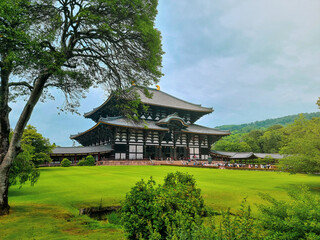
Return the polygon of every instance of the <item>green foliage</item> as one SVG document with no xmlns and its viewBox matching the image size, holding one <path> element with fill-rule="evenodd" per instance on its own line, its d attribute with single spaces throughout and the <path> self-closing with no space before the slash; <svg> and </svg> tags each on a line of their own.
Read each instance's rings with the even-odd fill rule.
<svg viewBox="0 0 320 240">
<path fill-rule="evenodd" d="M 85 158 L 87 159 L 82 159 L 76 164 L 79 166 L 94 166 L 95 164 L 95 160 L 93 156 L 91 155 L 89 155 Z"/>
<path fill-rule="evenodd" d="M 126 196 L 125 200 L 122 204 L 122 217 L 123 225 L 128 235 L 128 239 L 141 239 L 139 238 L 149 239 L 150 235 L 154 239 L 165 239 L 173 235 L 176 228 L 180 228 L 182 223 L 184 228 L 191 228 L 195 222 L 202 223 L 200 216 L 204 215 L 205 210 L 203 198 L 201 196 L 200 189 L 196 188 L 194 177 L 186 173 L 177 172 L 175 173 L 170 173 L 165 177 L 163 185 L 156 186 L 155 182 L 152 178 L 147 182 L 142 180 L 137 183 Z"/>
<path fill-rule="evenodd" d="M 236 214 L 231 213 L 230 209 L 221 212 L 219 224 L 217 224 L 216 217 L 212 216 L 207 219 L 207 224 L 204 224 L 200 216 L 197 216 L 191 224 L 191 226 L 184 224 L 186 219 L 184 215 L 179 212 L 176 214 L 176 218 L 179 224 L 170 226 L 170 233 L 166 239 L 201 239 L 224 240 L 248 240 L 261 239 L 260 229 L 255 220 L 251 214 L 251 209 L 249 205 L 246 201 L 246 199 L 244 199 L 241 204 L 240 209 Z M 162 239 L 161 236 L 153 231 L 149 239 Z"/>
<path fill-rule="evenodd" d="M 244 152 L 267 153 L 278 153 L 285 144 L 287 140 L 284 131 L 284 127 L 280 125 L 274 125 L 265 130 L 253 130 L 248 133 L 243 134 L 237 133 L 223 138 L 217 142 L 216 142 L 214 146 L 214 150 L 226 151 L 233 152 Z"/>
<path fill-rule="evenodd" d="M 77 166 L 86 166 L 86 160 L 85 159 L 81 159 L 77 164 Z"/>
<path fill-rule="evenodd" d="M 28 151 L 32 154 L 32 158 L 31 160 L 34 164 L 34 165 L 38 167 L 40 163 L 41 164 L 42 164 L 46 162 L 51 162 L 50 156 L 49 155 L 52 151 L 53 147 L 54 146 L 50 144 L 49 139 L 43 137 L 42 134 L 38 133 L 35 127 L 30 125 L 28 125 L 24 131 L 21 142 L 21 146 L 23 151 L 29 150 Z"/>
<path fill-rule="evenodd" d="M 19 183 L 21 188 L 24 183 L 28 181 L 29 181 L 32 186 L 36 183 L 40 176 L 40 172 L 38 168 L 37 169 L 32 161 L 32 156 L 29 151 L 25 150 L 16 157 L 14 162 L 11 168 L 10 167 L 9 182 L 10 186 L 15 185 Z"/>
<path fill-rule="evenodd" d="M 241 141 L 243 134 L 232 134 L 232 135 L 224 137 L 220 140 L 215 143 L 213 147 L 214 150 L 232 152 L 251 152 L 251 147 L 245 142 Z"/>
<path fill-rule="evenodd" d="M 230 209 L 222 212 L 222 220 L 220 226 L 218 230 L 217 239 L 227 239 L 234 240 L 238 239 L 240 240 L 245 239 L 249 240 L 250 239 L 258 239 L 259 235 L 257 232 L 257 227 L 253 218 L 251 214 L 251 209 L 245 198 L 241 204 L 240 209 L 236 216 L 232 216 Z"/>
<path fill-rule="evenodd" d="M 69 159 L 65 158 L 61 161 L 61 162 L 60 166 L 63 167 L 70 167 L 71 163 L 71 161 Z"/>
<path fill-rule="evenodd" d="M 285 129 L 285 133 L 287 136 L 287 144 L 281 149 L 281 153 L 288 155 L 284 159 L 280 161 L 280 167 L 284 170 L 294 173 L 300 172 L 307 173 L 320 173 L 320 132 L 320 118 L 314 118 L 310 120 L 306 120 L 302 115 L 294 123 L 290 125 Z"/>
<path fill-rule="evenodd" d="M 16 157 L 10 170 L 9 181 L 10 186 L 19 183 L 21 187 L 25 182 L 30 181 L 31 185 L 34 185 L 40 177 L 40 173 L 38 169 L 39 164 L 42 164 L 46 162 L 51 162 L 51 159 L 49 155 L 53 148 L 53 145 L 50 144 L 49 139 L 43 137 L 42 134 L 38 133 L 34 126 L 28 125 L 24 131 L 22 137 L 21 144 L 22 152 Z"/>
<path fill-rule="evenodd" d="M 107 217 L 108 223 L 116 225 L 120 225 L 121 223 L 121 217 L 119 213 L 117 212 L 113 212 L 107 215 Z"/>
<path fill-rule="evenodd" d="M 87 156 L 85 162 L 86 160 L 86 166 L 94 166 L 95 164 L 95 160 L 93 156 L 91 155 L 89 155 Z"/>
<path fill-rule="evenodd" d="M 283 127 L 278 125 L 276 125 L 274 126 L 269 128 L 259 139 L 259 141 L 262 147 L 262 151 L 260 152 L 267 153 L 278 153 L 283 146 L 285 141 L 285 137 L 282 130 L 283 130 Z"/>
<path fill-rule="evenodd" d="M 260 223 L 265 230 L 266 228 L 268 235 L 268 239 L 286 239 L 290 240 L 301 239 L 320 239 L 320 197 L 310 192 L 307 187 L 300 187 L 293 190 L 289 191 L 289 195 L 292 201 L 285 201 L 277 200 L 269 195 L 265 194 L 262 194 L 262 198 L 269 204 L 263 205 L 258 205 L 261 212 Z"/>
</svg>

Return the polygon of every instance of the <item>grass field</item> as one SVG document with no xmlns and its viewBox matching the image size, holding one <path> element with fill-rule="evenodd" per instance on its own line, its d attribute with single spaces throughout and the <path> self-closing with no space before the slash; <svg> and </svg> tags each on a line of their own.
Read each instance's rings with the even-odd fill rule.
<svg viewBox="0 0 320 240">
<path fill-rule="evenodd" d="M 0 239 L 124 239 L 124 233 L 119 227 L 90 219 L 85 216 L 78 216 L 79 208 L 93 206 L 98 206 L 101 201 L 103 206 L 119 205 L 124 196 L 136 182 L 142 178 L 146 180 L 151 176 L 160 184 L 167 173 L 177 171 L 188 172 L 196 178 L 198 187 L 202 188 L 202 194 L 207 204 L 217 210 L 228 208 L 237 209 L 243 198 L 247 197 L 248 202 L 252 205 L 255 212 L 254 204 L 262 202 L 258 193 L 267 193 L 279 199 L 287 199 L 286 190 L 302 185 L 308 185 L 316 194 L 320 194 L 320 176 L 300 175 L 290 175 L 286 173 L 254 171 L 209 169 L 161 166 L 100 166 L 98 167 L 42 168 L 39 182 L 33 187 L 26 185 L 20 189 L 16 186 L 10 188 L 9 194 L 12 211 L 9 216 L 0 217 Z"/>
</svg>

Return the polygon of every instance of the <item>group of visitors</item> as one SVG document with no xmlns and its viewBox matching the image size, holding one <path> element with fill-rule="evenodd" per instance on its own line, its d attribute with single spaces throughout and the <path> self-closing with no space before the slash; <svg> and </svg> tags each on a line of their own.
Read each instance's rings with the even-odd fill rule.
<svg viewBox="0 0 320 240">
<path fill-rule="evenodd" d="M 218 166 L 220 168 L 230 167 L 235 168 L 254 168 L 271 169 L 272 167 L 272 165 L 268 164 L 251 164 L 235 163 L 216 163 L 212 165 L 214 166 Z"/>
</svg>

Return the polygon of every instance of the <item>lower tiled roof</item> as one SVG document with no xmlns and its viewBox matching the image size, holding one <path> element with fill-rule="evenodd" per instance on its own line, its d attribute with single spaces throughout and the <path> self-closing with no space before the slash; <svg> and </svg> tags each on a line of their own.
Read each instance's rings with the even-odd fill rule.
<svg viewBox="0 0 320 240">
<path fill-rule="evenodd" d="M 244 159 L 249 158 L 253 156 L 258 158 L 262 158 L 262 159 L 267 157 L 268 156 L 274 159 L 282 159 L 284 156 L 280 154 L 268 153 L 262 153 L 244 152 L 228 152 L 211 150 L 212 153 L 228 157 L 231 159 Z"/>
<path fill-rule="evenodd" d="M 105 124 L 107 125 L 125 127 L 129 128 L 146 129 L 164 131 L 168 131 L 169 129 L 165 127 L 158 126 L 155 121 L 149 121 L 147 120 L 143 121 L 141 120 L 137 122 L 123 117 L 111 117 L 113 118 L 107 117 L 109 118 L 100 118 L 98 123 L 93 127 L 85 132 L 79 133 L 75 135 L 71 135 L 72 140 L 77 138 L 77 137 L 82 135 L 92 130 L 101 124 Z M 183 132 L 187 133 L 204 134 L 213 135 L 224 136 L 228 135 L 231 133 L 229 131 L 221 130 L 218 129 L 201 126 L 201 125 L 192 124 L 185 128 L 180 131 Z"/>
<path fill-rule="evenodd" d="M 107 124 L 121 126 L 126 127 L 130 127 L 144 129 L 161 130 L 166 131 L 170 130 L 167 128 L 158 126 L 155 121 L 143 121 L 135 122 L 126 118 L 116 118 L 118 119 L 112 118 L 113 119 L 105 118 L 100 118 L 100 121 Z M 205 127 L 200 125 L 192 124 L 186 128 L 181 130 L 183 132 L 187 132 L 204 134 L 223 135 L 229 135 L 230 133 L 229 131 L 225 131 L 213 128 Z"/>
<path fill-rule="evenodd" d="M 255 156 L 259 158 L 272 157 L 270 158 L 277 159 L 281 159 L 285 156 L 284 155 L 272 153 L 254 153 Z"/>
<path fill-rule="evenodd" d="M 111 145 L 98 145 L 100 146 L 96 146 L 78 147 L 55 147 L 57 148 L 53 149 L 52 154 L 58 154 L 56 155 L 67 154 L 79 154 L 98 153 L 104 153 L 113 151 Z"/>
</svg>

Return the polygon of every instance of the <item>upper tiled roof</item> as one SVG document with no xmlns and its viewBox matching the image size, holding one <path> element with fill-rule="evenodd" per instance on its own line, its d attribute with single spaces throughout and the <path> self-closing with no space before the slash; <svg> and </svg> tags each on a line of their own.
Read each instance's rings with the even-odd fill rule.
<svg viewBox="0 0 320 240">
<path fill-rule="evenodd" d="M 144 95 L 143 90 L 138 88 L 137 91 L 139 93 L 141 100 L 144 104 L 148 104 L 153 105 L 167 107 L 186 110 L 193 111 L 201 112 L 205 112 L 209 113 L 213 112 L 213 109 L 211 108 L 204 107 L 199 104 L 194 104 L 180 99 L 166 93 L 162 91 L 150 88 L 149 87 L 149 92 L 153 94 L 152 98 L 149 98 Z"/>
<path fill-rule="evenodd" d="M 199 104 L 194 104 L 175 97 L 166 93 L 162 91 L 151 88 L 148 88 L 148 91 L 152 94 L 152 98 L 150 98 L 146 97 L 141 88 L 134 88 L 137 92 L 141 98 L 141 102 L 145 104 L 145 105 L 149 105 L 165 107 L 183 110 L 192 111 L 198 112 L 209 113 L 213 112 L 213 109 L 211 108 L 204 107 Z M 112 97 L 112 94 L 103 104 L 96 108 L 95 108 L 91 111 L 84 114 L 85 117 L 89 117 L 97 111 L 101 109 L 109 102 Z"/>
<path fill-rule="evenodd" d="M 56 148 L 52 150 L 52 154 L 58 154 L 56 155 L 63 154 L 82 154 L 104 152 L 108 152 L 113 151 L 111 145 L 101 145 L 97 146 L 79 147 L 56 147 Z"/>
</svg>

